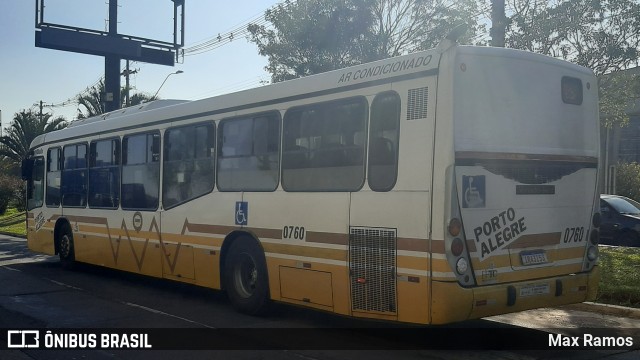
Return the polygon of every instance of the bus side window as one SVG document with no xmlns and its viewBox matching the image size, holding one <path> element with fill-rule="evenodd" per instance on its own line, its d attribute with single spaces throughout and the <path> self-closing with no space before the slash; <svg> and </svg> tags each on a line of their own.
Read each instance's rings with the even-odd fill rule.
<svg viewBox="0 0 640 360">
<path fill-rule="evenodd" d="M 157 210 L 159 203 L 159 190 L 160 166 L 159 161 L 160 155 L 159 136 L 158 132 L 129 135 L 123 138 L 121 194 L 121 205 L 124 210 Z"/>
<path fill-rule="evenodd" d="M 279 176 L 280 117 L 278 112 L 271 112 L 221 120 L 219 128 L 217 179 L 219 191 L 274 191 L 278 184 Z"/>
<path fill-rule="evenodd" d="M 370 131 L 368 165 L 368 180 L 370 188 L 375 191 L 390 191 L 394 186 L 397 179 L 398 166 L 397 162 L 398 158 L 398 148 L 400 113 L 400 98 L 397 93 L 391 91 L 378 94 L 373 100 L 371 108 Z"/>
<path fill-rule="evenodd" d="M 44 194 L 44 169 L 45 169 L 43 157 L 36 157 L 33 162 L 31 173 L 28 179 L 27 186 L 27 206 L 28 210 L 43 206 Z"/>
<path fill-rule="evenodd" d="M 64 166 L 62 170 L 62 186 L 61 190 L 63 207 L 86 207 L 87 203 L 87 145 L 85 144 L 66 145 L 63 150 L 64 162 Z"/>
<path fill-rule="evenodd" d="M 163 165 L 163 205 L 165 209 L 173 207 L 195 198 L 199 197 L 212 191 L 214 184 L 214 154 L 213 150 L 215 134 L 215 129 L 213 123 L 200 124 L 171 128 L 166 131 L 164 137 L 165 141 Z"/>
<path fill-rule="evenodd" d="M 285 191 L 358 191 L 364 182 L 364 159 L 365 147 L 363 134 L 365 134 L 368 105 L 365 97 L 354 97 L 341 100 L 312 104 L 289 109 L 285 115 L 283 125 L 284 142 L 282 172 L 282 185 Z"/>
<path fill-rule="evenodd" d="M 61 203 L 60 195 L 61 177 L 61 148 L 50 148 L 47 153 L 47 158 L 46 191 L 46 195 L 45 202 L 48 207 L 59 207 Z"/>
<path fill-rule="evenodd" d="M 90 147 L 89 192 L 89 198 L 88 203 L 91 208 L 104 208 L 115 209 L 119 207 L 120 187 L 120 149 L 120 139 L 110 139 L 92 142 Z"/>
</svg>

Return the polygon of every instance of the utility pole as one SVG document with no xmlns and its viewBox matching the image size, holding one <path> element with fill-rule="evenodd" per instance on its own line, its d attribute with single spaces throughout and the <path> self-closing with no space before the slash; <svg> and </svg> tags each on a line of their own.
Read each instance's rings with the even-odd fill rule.
<svg viewBox="0 0 640 360">
<path fill-rule="evenodd" d="M 135 74 L 140 70 L 138 69 L 134 70 L 130 70 L 129 67 L 129 60 L 126 60 L 126 69 L 120 74 L 125 77 L 126 82 L 125 91 L 126 101 L 126 105 L 124 106 L 129 107 L 130 105 L 130 88 L 129 77 L 131 74 Z"/>
<path fill-rule="evenodd" d="M 40 122 L 42 122 L 43 112 L 43 102 L 44 101 L 40 100 L 39 105 L 39 118 Z"/>
<path fill-rule="evenodd" d="M 120 63 L 121 57 L 115 54 L 105 55 L 105 111 L 108 112 L 116 110 L 120 108 L 121 101 L 120 98 Z M 117 24 L 118 0 L 109 0 L 109 30 L 108 32 L 110 37 L 116 38 L 118 36 L 117 29 Z"/>
<path fill-rule="evenodd" d="M 122 105 L 121 101 L 120 72 L 121 60 L 123 59 L 170 66 L 174 66 L 177 60 L 179 49 L 184 46 L 184 29 L 185 25 L 184 6 L 185 0 L 172 0 L 174 11 L 173 27 L 174 31 L 174 42 L 168 42 L 118 34 L 118 0 L 108 0 L 108 29 L 101 31 L 86 32 L 84 29 L 62 24 L 54 24 L 44 21 L 45 0 L 36 0 L 36 20 L 35 45 L 39 47 L 100 56 L 105 56 L 105 93 L 101 94 L 103 98 L 102 104 L 107 112 L 119 109 Z"/>
<path fill-rule="evenodd" d="M 491 14 L 492 26 L 490 30 L 491 40 L 491 46 L 496 47 L 505 47 L 505 33 L 506 29 L 507 21 L 505 13 L 505 0 L 491 0 L 492 8 Z"/>
</svg>

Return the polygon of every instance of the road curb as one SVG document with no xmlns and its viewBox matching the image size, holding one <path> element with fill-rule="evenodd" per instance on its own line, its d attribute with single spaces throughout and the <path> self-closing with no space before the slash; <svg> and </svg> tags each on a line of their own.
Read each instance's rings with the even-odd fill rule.
<svg viewBox="0 0 640 360">
<path fill-rule="evenodd" d="M 5 232 L 0 231 L 0 235 L 10 236 L 12 237 L 26 239 L 26 237 L 25 235 L 21 235 Z"/>
<path fill-rule="evenodd" d="M 637 319 L 640 319 L 640 309 L 633 308 L 614 305 L 602 304 L 590 302 L 583 302 L 585 303 L 572 304 L 558 307 L 558 309 L 581 311 L 596 313 L 613 316 Z"/>
</svg>

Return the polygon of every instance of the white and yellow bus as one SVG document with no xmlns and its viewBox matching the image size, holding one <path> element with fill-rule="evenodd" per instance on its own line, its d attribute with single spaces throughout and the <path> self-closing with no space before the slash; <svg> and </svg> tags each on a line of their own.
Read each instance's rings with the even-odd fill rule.
<svg viewBox="0 0 640 360">
<path fill-rule="evenodd" d="M 250 314 L 262 312 L 270 301 L 289 303 L 348 316 L 425 324 L 441 324 L 540 307 L 582 302 L 594 298 L 598 284 L 597 250 L 599 220 L 596 183 L 599 160 L 599 132 L 596 79 L 591 70 L 549 57 L 510 49 L 458 46 L 447 40 L 435 49 L 198 101 L 157 101 L 74 122 L 66 129 L 35 138 L 22 171 L 28 182 L 28 246 L 35 252 L 58 255 L 64 266 L 77 261 L 226 291 L 234 308 Z"/>
</svg>

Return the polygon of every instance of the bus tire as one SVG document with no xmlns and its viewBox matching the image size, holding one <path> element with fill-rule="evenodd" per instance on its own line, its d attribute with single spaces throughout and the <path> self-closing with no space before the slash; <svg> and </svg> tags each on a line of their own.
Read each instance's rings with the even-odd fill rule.
<svg viewBox="0 0 640 360">
<path fill-rule="evenodd" d="M 58 252 L 61 264 L 63 268 L 68 269 L 73 269 L 75 262 L 75 251 L 72 231 L 69 225 L 65 225 L 62 230 L 60 234 L 58 246 Z"/>
<path fill-rule="evenodd" d="M 251 315 L 260 315 L 266 312 L 269 301 L 269 292 L 268 277 L 265 257 L 263 252 L 253 240 L 245 238 L 237 238 L 232 243 L 229 249 L 225 263 L 224 270 L 224 282 L 227 295 L 233 307 L 240 312 Z"/>
</svg>

